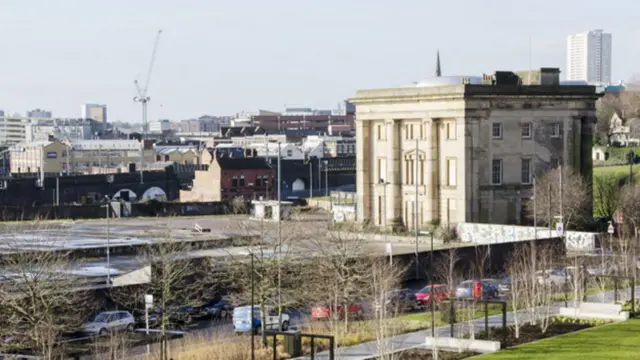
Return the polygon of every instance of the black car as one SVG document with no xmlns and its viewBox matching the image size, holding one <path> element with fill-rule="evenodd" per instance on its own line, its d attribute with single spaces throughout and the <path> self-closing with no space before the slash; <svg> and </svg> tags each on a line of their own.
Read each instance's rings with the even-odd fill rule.
<svg viewBox="0 0 640 360">
<path fill-rule="evenodd" d="M 419 305 L 414 292 L 409 289 L 400 289 L 396 290 L 393 290 L 385 294 L 386 301 L 386 305 L 395 309 L 401 312 L 413 311 L 418 309 Z"/>
<path fill-rule="evenodd" d="M 192 306 L 179 306 L 181 307 L 167 308 L 167 321 L 169 326 L 171 327 L 175 326 L 179 327 L 183 327 L 190 323 L 191 323 L 194 310 Z M 155 308 L 148 314 L 149 318 L 149 326 L 152 328 L 159 326 L 161 324 L 163 316 L 163 311 L 159 308 Z"/>
<path fill-rule="evenodd" d="M 228 300 L 224 299 L 220 299 L 218 300 L 213 300 L 203 306 L 202 307 L 201 314 L 206 317 L 209 317 L 215 319 L 230 319 L 232 316 L 234 307 Z"/>
</svg>

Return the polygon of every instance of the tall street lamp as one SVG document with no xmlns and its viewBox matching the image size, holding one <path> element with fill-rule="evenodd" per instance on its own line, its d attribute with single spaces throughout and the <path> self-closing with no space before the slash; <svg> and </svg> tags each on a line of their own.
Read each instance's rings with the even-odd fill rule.
<svg viewBox="0 0 640 360">
<path fill-rule="evenodd" d="M 107 271 L 107 286 L 111 286 L 111 279 L 110 256 L 110 212 L 111 200 L 109 196 L 105 196 L 106 201 L 107 199 L 107 204 L 104 206 L 106 210 L 106 228 L 107 242 L 106 251 Z"/>
<path fill-rule="evenodd" d="M 434 293 L 435 295 L 433 284 L 433 275 L 434 249 L 434 237 L 433 230 L 428 231 L 420 231 L 419 233 L 422 235 L 430 235 L 430 255 L 429 268 L 427 273 L 430 286 L 431 295 L 430 299 L 431 319 L 431 323 L 432 337 L 435 338 L 435 312 Z M 416 250 L 417 248 L 417 241 L 416 243 Z"/>
</svg>

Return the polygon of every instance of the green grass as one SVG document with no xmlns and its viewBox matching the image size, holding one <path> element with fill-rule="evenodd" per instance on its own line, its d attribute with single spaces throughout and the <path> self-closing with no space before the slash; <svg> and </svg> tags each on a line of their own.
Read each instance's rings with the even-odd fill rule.
<svg viewBox="0 0 640 360">
<path fill-rule="evenodd" d="M 606 359 L 610 360 L 621 359 L 640 359 L 640 319 L 633 319 L 625 322 L 606 325 L 591 329 L 559 336 L 508 349 L 495 353 L 473 358 L 480 360 L 514 359 L 523 360 L 532 359 L 561 360 L 577 360 Z"/>
<path fill-rule="evenodd" d="M 632 149 L 636 155 L 636 156 L 640 156 L 640 148 L 630 147 L 609 147 L 604 150 L 608 153 L 608 159 L 603 163 L 618 163 L 627 161 L 627 155 Z"/>
<path fill-rule="evenodd" d="M 602 176 L 612 176 L 610 175 L 623 176 L 628 175 L 630 170 L 628 165 L 622 165 L 618 166 L 613 166 L 593 167 L 593 177 Z M 633 166 L 634 175 L 640 173 L 640 164 Z"/>
</svg>

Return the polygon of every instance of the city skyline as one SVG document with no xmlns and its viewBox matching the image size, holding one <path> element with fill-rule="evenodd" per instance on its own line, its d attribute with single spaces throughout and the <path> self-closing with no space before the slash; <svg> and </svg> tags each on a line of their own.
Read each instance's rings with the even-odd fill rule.
<svg viewBox="0 0 640 360">
<path fill-rule="evenodd" d="M 520 16 L 503 16 L 487 9 L 486 4 L 465 4 L 463 13 L 459 3 L 431 4 L 411 0 L 400 5 L 380 1 L 343 3 L 331 0 L 313 4 L 284 0 L 272 5 L 249 0 L 220 4 L 191 0 L 178 5 L 170 1 L 155 1 L 92 3 L 69 0 L 54 3 L 33 0 L 5 5 L 5 31 L 0 40 L 7 49 L 20 49 L 20 56 L 6 58 L 0 93 L 0 107 L 10 114 L 38 107 L 46 109 L 61 117 L 75 117 L 79 104 L 96 102 L 109 106 L 109 121 L 140 121 L 140 105 L 133 102 L 135 79 L 144 80 L 157 29 L 164 31 L 149 89 L 149 121 L 165 118 L 177 120 L 200 114 L 231 114 L 259 109 L 283 109 L 286 105 L 295 104 L 318 108 L 333 108 L 339 100 L 352 97 L 357 89 L 400 86 L 433 76 L 438 48 L 444 75 L 480 75 L 497 69 L 516 70 L 545 66 L 561 68 L 566 79 L 566 39 L 568 35 L 591 29 L 604 29 L 616 38 L 613 45 L 612 81 L 627 80 L 638 70 L 633 67 L 640 55 L 640 50 L 631 47 L 638 27 L 629 10 L 640 7 L 631 1 L 585 2 L 579 7 L 548 1 L 539 1 L 525 12 L 518 4 L 505 1 L 493 1 L 493 8 Z M 77 14 L 100 13 L 100 21 Z M 617 16 L 601 17 L 606 12 Z"/>
<path fill-rule="evenodd" d="M 611 76 L 612 72 L 612 34 L 604 32 L 602 29 L 597 29 L 574 34 L 567 36 L 567 60 L 566 75 L 568 80 L 581 81 L 586 81 L 590 83 L 610 83 L 612 80 Z"/>
</svg>

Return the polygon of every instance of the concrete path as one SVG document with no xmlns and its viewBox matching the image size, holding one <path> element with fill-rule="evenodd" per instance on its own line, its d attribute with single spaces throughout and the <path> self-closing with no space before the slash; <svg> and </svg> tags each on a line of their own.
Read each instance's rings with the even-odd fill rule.
<svg viewBox="0 0 640 360">
<path fill-rule="evenodd" d="M 353 346 L 336 349 L 336 359 L 345 360 L 364 360 L 374 358 L 378 352 L 387 353 L 424 346 L 426 337 L 432 334 L 431 328 L 430 329 L 414 332 L 396 336 L 383 342 L 381 346 L 375 341 L 372 341 Z M 597 294 L 588 297 L 588 301 L 593 302 L 604 302 L 612 303 L 614 299 L 614 292 L 610 291 L 603 294 Z M 469 333 L 471 330 L 467 324 L 456 324 L 454 327 L 454 334 L 465 333 Z M 489 316 L 489 326 L 502 326 L 502 315 Z M 473 321 L 473 330 L 477 332 L 484 329 L 486 319 L 482 318 Z M 450 326 L 444 326 L 436 329 L 438 337 L 446 337 L 450 336 Z M 564 302 L 552 304 L 551 315 L 557 314 L 559 308 L 564 306 Z M 526 310 L 521 310 L 517 312 L 519 321 L 526 321 L 528 315 Z M 325 351 L 315 355 L 315 360 L 325 359 L 329 359 L 329 352 Z M 514 312 L 507 312 L 507 324 L 510 325 L 514 323 Z M 640 294 L 640 285 L 635 290 L 637 299 Z M 297 358 L 296 360 L 311 360 L 309 356 Z M 570 301 L 568 306 L 572 306 L 572 301 Z"/>
</svg>

